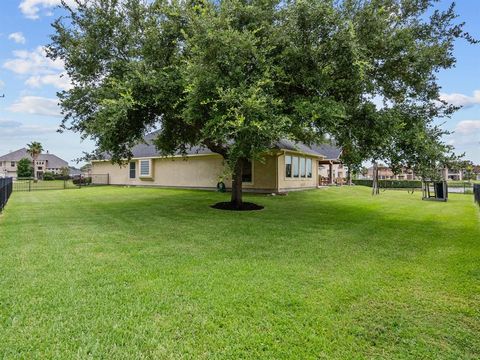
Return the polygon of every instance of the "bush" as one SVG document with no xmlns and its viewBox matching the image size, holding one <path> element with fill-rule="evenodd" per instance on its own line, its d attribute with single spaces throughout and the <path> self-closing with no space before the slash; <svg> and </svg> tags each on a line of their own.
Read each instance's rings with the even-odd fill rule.
<svg viewBox="0 0 480 360">
<path fill-rule="evenodd" d="M 17 162 L 17 176 L 18 178 L 22 178 L 31 177 L 33 172 L 32 162 L 28 159 L 27 158 L 23 158 Z"/>
<path fill-rule="evenodd" d="M 54 174 L 50 172 L 44 172 L 43 175 L 43 180 L 48 181 L 56 180 L 55 179 L 55 174 Z"/>
<path fill-rule="evenodd" d="M 86 186 L 91 184 L 92 182 L 92 178 L 90 177 L 86 177 L 82 178 L 74 178 L 73 180 L 73 184 L 82 186 Z"/>
<path fill-rule="evenodd" d="M 379 187 L 382 188 L 403 189 L 406 188 L 422 188 L 422 182 L 418 180 L 379 180 Z M 372 187 L 373 183 L 373 180 L 355 179 L 351 181 L 356 185 Z"/>
</svg>

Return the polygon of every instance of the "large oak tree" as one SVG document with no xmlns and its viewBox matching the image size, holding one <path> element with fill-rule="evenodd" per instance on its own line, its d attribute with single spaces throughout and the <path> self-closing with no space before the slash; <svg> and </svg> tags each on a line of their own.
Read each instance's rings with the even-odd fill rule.
<svg viewBox="0 0 480 360">
<path fill-rule="evenodd" d="M 359 166 L 362 161 L 382 159 L 394 167 L 408 166 L 422 171 L 440 163 L 451 149 L 440 140 L 445 131 L 433 125 L 434 119 L 450 115 L 455 109 L 440 101 L 436 72 L 455 66 L 454 43 L 459 37 L 474 42 L 457 21 L 453 5 L 443 10 L 436 9 L 437 0 L 311 0 L 298 1 L 272 0 L 161 0 L 153 1 L 129 0 L 79 0 L 76 7 L 64 6 L 68 13 L 53 24 L 56 31 L 48 50 L 50 57 L 63 60 L 74 87 L 59 94 L 64 116 L 63 126 L 96 140 L 98 153 L 108 152 L 116 163 L 132 156 L 130 150 L 153 126 L 160 129 L 156 144 L 162 154 L 169 155 L 195 145 L 204 146 L 224 157 L 233 174 L 232 203 L 239 208 L 242 204 L 241 168 L 244 161 L 259 158 L 281 138 L 312 144 L 330 136 L 342 147 L 344 160 L 352 167 Z"/>
</svg>

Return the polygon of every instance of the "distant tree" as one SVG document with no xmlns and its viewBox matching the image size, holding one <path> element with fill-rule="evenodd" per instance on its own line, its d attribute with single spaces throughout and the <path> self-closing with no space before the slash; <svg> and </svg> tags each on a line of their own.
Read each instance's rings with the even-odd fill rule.
<svg viewBox="0 0 480 360">
<path fill-rule="evenodd" d="M 29 158 L 23 158 L 17 162 L 17 177 L 21 178 L 28 177 L 32 176 L 32 164 Z"/>
<path fill-rule="evenodd" d="M 81 171 L 84 172 L 88 172 L 91 168 L 91 164 L 86 164 L 81 167 L 80 168 Z"/>
<path fill-rule="evenodd" d="M 232 171 L 233 185 L 231 201 L 235 207 L 242 207 L 242 167 L 247 160 L 261 158 L 280 138 L 312 144 L 330 136 L 343 148 L 343 160 L 349 169 L 359 168 L 364 160 L 385 161 L 394 169 L 408 167 L 423 175 L 441 165 L 452 149 L 441 141 L 445 131 L 433 125 L 434 119 L 449 116 L 457 109 L 440 101 L 436 73 L 455 66 L 454 43 L 460 38 L 475 42 L 456 21 L 454 5 L 443 11 L 436 8 L 437 0 L 316 0 L 302 1 L 254 0 L 142 1 L 91 0 L 78 2 L 77 7 L 64 6 L 69 16 L 53 23 L 56 32 L 47 53 L 54 60 L 63 60 L 73 88 L 60 94 L 60 103 L 65 115 L 62 126 L 96 140 L 97 154 L 108 152 L 114 162 L 122 163 L 132 156 L 131 148 L 155 125 L 161 130 L 155 142 L 162 154 L 185 153 L 190 146 L 201 145 L 222 156 Z M 375 98 L 383 102 L 383 107 L 375 106 Z"/>
<path fill-rule="evenodd" d="M 66 178 L 67 177 L 70 175 L 70 169 L 67 165 L 67 167 L 62 167 L 61 170 L 61 175 Z"/>
<path fill-rule="evenodd" d="M 43 150 L 41 143 L 37 142 L 33 142 L 27 145 L 27 152 L 32 158 L 32 163 L 33 167 L 32 168 L 33 176 L 36 180 L 35 165 L 36 161 Z"/>
</svg>

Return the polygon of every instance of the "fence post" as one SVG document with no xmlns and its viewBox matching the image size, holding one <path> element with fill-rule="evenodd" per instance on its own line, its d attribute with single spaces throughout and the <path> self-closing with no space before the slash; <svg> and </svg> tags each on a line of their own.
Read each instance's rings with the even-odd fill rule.
<svg viewBox="0 0 480 360">
<path fill-rule="evenodd" d="M 29 192 L 31 191 L 31 179 L 28 180 Z"/>
</svg>

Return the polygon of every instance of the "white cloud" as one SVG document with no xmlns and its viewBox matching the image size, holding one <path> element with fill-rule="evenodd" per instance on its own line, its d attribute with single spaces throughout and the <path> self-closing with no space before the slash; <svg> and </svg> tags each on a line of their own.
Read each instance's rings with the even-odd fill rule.
<svg viewBox="0 0 480 360">
<path fill-rule="evenodd" d="M 51 13 L 51 8 L 61 5 L 61 0 L 22 0 L 19 7 L 24 16 L 30 19 L 37 19 L 40 17 L 39 12 L 43 9 L 47 9 L 46 15 L 48 16 L 49 13 Z M 67 4 L 74 7 L 74 0 L 66 0 Z"/>
<path fill-rule="evenodd" d="M 64 69 L 63 61 L 59 60 L 54 61 L 46 57 L 46 50 L 40 46 L 32 51 L 21 50 L 13 52 L 15 59 L 8 59 L 3 65 L 4 68 L 19 74 L 28 74 L 32 75 L 47 74 L 51 74 Z"/>
<path fill-rule="evenodd" d="M 27 79 L 25 83 L 29 86 L 33 88 L 38 88 L 44 85 L 51 85 L 59 89 L 66 90 L 70 89 L 72 87 L 70 79 L 66 73 L 61 73 L 59 74 L 51 74 L 45 75 L 39 76 L 41 75 L 32 76 Z"/>
<path fill-rule="evenodd" d="M 0 89 L 2 89 L 4 87 L 5 83 L 0 79 Z"/>
<path fill-rule="evenodd" d="M 7 109 L 12 112 L 25 113 L 34 115 L 57 116 L 61 116 L 59 107 L 56 99 L 42 97 L 32 96 L 25 96 L 20 98 L 17 102 L 14 103 Z"/>
<path fill-rule="evenodd" d="M 450 94 L 442 93 L 440 95 L 440 99 L 447 102 L 448 103 L 455 106 L 470 107 L 480 103 L 480 90 L 475 90 L 473 96 L 469 96 L 462 94 L 458 93 L 454 93 Z"/>
<path fill-rule="evenodd" d="M 16 32 L 8 35 L 8 39 L 9 39 L 19 44 L 25 44 L 26 40 L 22 32 Z"/>
<path fill-rule="evenodd" d="M 480 154 L 479 150 L 480 148 L 480 120 L 463 120 L 456 125 L 454 133 L 449 136 L 447 140 L 450 145 L 454 145 L 456 147 L 460 147 L 460 151 L 464 151 L 469 147 L 476 150 L 472 155 L 479 156 Z"/>
<path fill-rule="evenodd" d="M 469 135 L 476 132 L 480 132 L 480 120 L 463 120 L 465 121 L 460 121 L 457 125 L 454 132 L 459 133 L 465 135 Z"/>
</svg>

